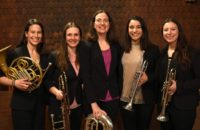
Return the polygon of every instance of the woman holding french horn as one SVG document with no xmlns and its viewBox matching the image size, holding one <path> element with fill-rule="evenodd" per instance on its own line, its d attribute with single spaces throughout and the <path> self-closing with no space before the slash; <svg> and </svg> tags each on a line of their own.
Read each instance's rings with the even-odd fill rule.
<svg viewBox="0 0 200 130">
<path fill-rule="evenodd" d="M 62 43 L 57 43 L 58 47 L 57 45 L 55 52 L 51 55 L 52 66 L 47 76 L 48 80 L 47 87 L 50 93 L 49 99 L 48 110 L 52 125 L 52 130 L 62 129 L 65 130 L 80 130 L 83 116 L 82 101 L 82 81 L 80 77 L 80 73 L 82 68 L 80 60 L 81 58 L 80 52 L 82 48 L 81 47 L 82 42 L 80 42 L 82 34 L 80 28 L 76 23 L 72 22 L 68 22 L 65 26 L 63 34 L 64 38 L 64 42 Z"/>
<path fill-rule="evenodd" d="M 154 78 L 156 63 L 159 56 L 159 47 L 151 43 L 148 37 L 148 31 L 146 25 L 144 21 L 141 17 L 137 16 L 132 16 L 128 21 L 126 28 L 126 41 L 122 44 L 124 51 L 122 58 L 123 74 L 123 86 L 121 98 L 121 102 L 122 106 L 121 109 L 122 115 L 122 119 L 124 126 L 124 130 L 148 130 L 150 125 L 151 118 L 155 102 L 155 91 Z"/>
<path fill-rule="evenodd" d="M 156 71 L 157 78 L 156 83 L 158 83 L 159 97 L 159 103 L 161 103 L 160 108 L 159 114 L 157 118 L 161 123 L 162 130 L 192 130 L 196 115 L 196 108 L 198 104 L 198 90 L 200 86 L 200 56 L 195 49 L 191 48 L 188 44 L 182 28 L 180 24 L 174 19 L 169 18 L 164 21 L 162 28 L 162 34 L 164 39 L 167 44 L 167 46 L 163 48 L 158 64 Z"/>
<path fill-rule="evenodd" d="M 45 110 L 44 100 L 45 98 L 45 89 L 41 86 L 42 80 L 46 72 L 47 71 L 43 72 L 42 69 L 48 66 L 47 56 L 42 53 L 44 49 L 44 29 L 42 24 L 36 19 L 30 19 L 26 25 L 24 32 L 23 37 L 20 44 L 14 50 L 10 51 L 6 57 L 1 55 L 1 62 L 4 62 L 4 57 L 7 61 L 7 63 L 1 63 L 1 72 L 0 83 L 9 86 L 13 87 L 13 92 L 11 100 L 12 115 L 13 127 L 14 130 L 44 130 L 45 128 L 44 116 Z M 5 54 L 4 49 L 0 52 Z M 9 67 L 6 66 L 9 65 Z"/>
</svg>

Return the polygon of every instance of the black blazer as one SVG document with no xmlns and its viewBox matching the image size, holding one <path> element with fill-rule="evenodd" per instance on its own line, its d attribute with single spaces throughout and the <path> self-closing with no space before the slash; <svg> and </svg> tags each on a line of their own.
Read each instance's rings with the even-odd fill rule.
<svg viewBox="0 0 200 130">
<path fill-rule="evenodd" d="M 159 56 L 160 53 L 159 50 L 158 46 L 157 46 L 153 44 L 151 44 L 145 52 L 143 58 L 148 62 L 148 66 L 146 72 L 146 73 L 148 77 L 148 81 L 144 84 L 143 84 L 141 88 L 142 88 L 142 92 L 144 99 L 145 103 L 155 103 L 156 94 L 155 79 L 155 72 L 156 66 Z"/>
<path fill-rule="evenodd" d="M 15 109 L 26 110 L 32 110 L 34 109 L 36 105 L 40 105 L 44 104 L 45 98 L 45 90 L 42 84 L 40 87 L 30 93 L 22 91 L 14 87 L 14 88 L 11 100 L 11 108 Z M 30 57 L 28 50 L 26 45 L 23 45 L 17 48 L 13 51 L 8 54 L 7 58 L 8 66 L 9 66 L 12 61 L 16 58 L 23 56 Z M 47 57 L 47 55 L 41 55 L 40 58 L 40 65 L 42 69 L 46 68 L 48 64 Z"/>
<path fill-rule="evenodd" d="M 81 66 L 81 62 L 80 65 L 79 73 L 77 76 L 74 69 L 71 63 L 68 59 L 66 59 L 68 64 L 68 68 L 65 72 L 67 79 L 67 87 L 68 87 L 66 91 L 67 91 L 68 97 L 66 98 L 69 98 L 70 103 L 70 105 L 73 101 L 75 97 L 78 104 L 82 104 L 82 81 L 80 77 L 80 72 L 82 68 Z M 62 73 L 57 64 L 57 61 L 54 53 L 53 53 L 49 56 L 49 60 L 52 62 L 52 66 L 51 68 L 48 72 L 46 77 L 47 77 L 45 81 L 45 86 L 47 87 L 47 91 L 53 86 L 58 87 L 56 88 L 60 89 L 59 81 L 58 79 L 59 77 Z M 55 96 L 53 94 L 49 93 L 49 99 L 48 101 L 49 105 L 60 106 L 60 104 L 61 102 L 57 100 Z M 80 50 L 79 46 L 78 48 L 78 52 Z M 82 58 L 80 55 L 77 57 Z"/>
<path fill-rule="evenodd" d="M 170 105 L 172 105 L 178 109 L 184 110 L 191 109 L 195 109 L 198 104 L 198 90 L 200 87 L 200 57 L 199 52 L 198 52 L 195 50 L 190 48 L 189 50 L 190 58 L 191 61 L 190 68 L 186 70 L 182 68 L 182 64 L 178 63 L 176 59 L 177 58 L 172 57 L 172 65 L 171 63 L 170 67 L 175 67 L 176 69 L 176 77 L 177 89 L 173 96 L 172 97 L 172 101 L 171 99 Z M 167 62 L 168 58 L 167 53 L 167 48 L 169 47 L 167 47 L 162 50 L 161 57 L 160 57 L 156 71 L 157 84 L 158 90 L 158 96 L 160 100 L 159 101 L 160 103 L 161 97 L 161 91 L 166 75 Z"/>
<path fill-rule="evenodd" d="M 115 97 L 120 96 L 120 92 L 122 87 L 122 74 L 121 57 L 122 53 L 121 48 L 118 43 L 113 43 L 110 45 L 111 53 L 111 60 L 110 71 L 109 75 L 107 75 L 101 50 L 100 49 L 98 42 L 88 43 L 90 42 L 86 43 L 85 51 L 81 53 L 84 55 L 85 64 L 82 66 L 84 67 L 86 71 L 82 74 L 85 87 L 86 95 L 89 103 L 91 103 L 105 98 L 107 90 L 109 90 L 112 97 Z"/>
</svg>

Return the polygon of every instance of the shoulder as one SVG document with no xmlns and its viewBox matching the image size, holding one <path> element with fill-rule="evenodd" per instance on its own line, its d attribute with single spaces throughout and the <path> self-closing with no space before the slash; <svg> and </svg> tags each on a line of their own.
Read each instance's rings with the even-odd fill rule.
<svg viewBox="0 0 200 130">
<path fill-rule="evenodd" d="M 159 47 L 155 44 L 151 44 L 153 43 L 149 44 L 147 50 L 146 48 L 146 52 L 152 54 L 157 55 L 161 54 L 160 53 Z"/>
<path fill-rule="evenodd" d="M 192 58 L 192 57 L 196 59 L 200 59 L 200 50 L 192 47 L 190 47 L 192 46 L 188 47 L 189 54 L 191 58 Z"/>
<path fill-rule="evenodd" d="M 159 49 L 158 45 L 151 43 L 150 43 L 148 47 L 148 49 L 153 50 L 159 50 Z"/>
</svg>

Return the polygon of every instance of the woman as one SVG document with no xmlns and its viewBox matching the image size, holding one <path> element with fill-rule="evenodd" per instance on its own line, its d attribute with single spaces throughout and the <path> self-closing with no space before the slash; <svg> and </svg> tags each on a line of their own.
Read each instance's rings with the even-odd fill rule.
<svg viewBox="0 0 200 130">
<path fill-rule="evenodd" d="M 150 42 L 148 35 L 148 31 L 146 25 L 144 21 L 141 17 L 137 16 L 132 16 L 128 21 L 126 28 L 126 41 L 123 45 L 124 51 L 122 58 L 123 74 L 123 86 L 121 98 L 122 108 L 122 118 L 125 130 L 148 130 L 149 128 L 153 110 L 155 102 L 155 94 L 154 75 L 155 71 L 156 61 L 159 55 L 159 48 L 155 45 Z M 133 98 L 132 109 L 128 110 L 125 106 L 127 105 L 131 98 Z M 148 64 L 146 70 L 141 68 L 142 64 L 145 60 Z M 141 71 L 145 71 L 141 73 L 141 77 L 135 76 Z M 132 93 L 136 90 L 134 94 Z M 137 84 L 138 81 L 138 86 Z"/>
<path fill-rule="evenodd" d="M 14 130 L 44 130 L 44 115 L 45 111 L 44 102 L 45 94 L 44 87 L 41 86 L 34 90 L 30 92 L 26 91 L 29 89 L 30 85 L 35 84 L 32 82 L 31 84 L 30 79 L 26 78 L 21 78 L 16 80 L 12 80 L 2 75 L 0 79 L 0 81 L 2 84 L 14 87 L 14 88 L 11 100 L 12 115 L 13 127 Z M 41 68 L 46 68 L 48 63 L 46 59 L 47 56 L 42 54 L 44 43 L 44 29 L 42 24 L 36 19 L 30 19 L 25 27 L 24 34 L 20 44 L 19 44 L 17 48 L 10 52 L 7 57 L 8 63 L 9 66 L 16 58 L 25 56 L 26 57 L 30 57 L 32 61 L 41 66 Z"/>
<path fill-rule="evenodd" d="M 189 47 L 185 36 L 181 26 L 175 19 L 170 19 L 166 19 L 162 27 L 162 34 L 165 41 L 167 45 L 162 51 L 161 56 L 158 63 L 156 75 L 157 75 L 157 80 L 159 92 L 159 98 L 161 103 L 162 93 L 159 91 L 163 90 L 163 85 L 165 80 L 171 69 L 176 69 L 176 75 L 175 79 L 171 79 L 172 83 L 168 87 L 168 92 L 167 94 L 171 96 L 171 100 L 168 104 L 165 115 L 170 119 L 167 122 L 161 123 L 162 130 L 192 130 L 192 129 L 196 115 L 196 108 L 198 104 L 198 91 L 200 84 L 199 85 L 200 79 L 200 67 L 199 69 L 200 63 L 199 55 L 193 48 Z"/>
<path fill-rule="evenodd" d="M 65 111 L 67 112 L 69 120 L 69 121 L 66 122 L 71 126 L 69 126 L 71 130 L 80 130 L 83 115 L 82 108 L 82 82 L 80 78 L 80 74 L 81 66 L 79 58 L 81 57 L 80 54 L 80 47 L 81 41 L 80 43 L 82 33 L 80 28 L 76 23 L 72 22 L 68 22 L 65 27 L 64 30 L 64 36 L 65 42 L 62 42 L 64 43 L 58 45 L 56 52 L 51 59 L 53 64 L 51 69 L 48 74 L 48 78 L 49 82 L 47 85 L 50 93 L 49 104 L 49 113 L 50 115 L 54 114 L 54 117 L 51 117 L 54 121 L 63 120 L 62 117 L 61 108 L 63 104 L 60 103 L 62 103 L 64 99 L 62 98 L 66 98 L 66 104 L 69 108 L 70 109 Z M 63 82 L 66 83 L 65 88 L 66 93 L 65 94 L 62 88 L 62 84 L 59 80 L 59 77 L 64 74 L 65 72 L 66 77 L 66 81 L 64 76 L 63 78 Z M 55 128 L 60 127 L 64 127 L 61 125 L 55 124 Z M 68 108 L 64 108 L 64 109 L 68 109 Z M 68 127 L 67 125 L 65 129 Z"/>
<path fill-rule="evenodd" d="M 87 61 L 88 65 L 86 65 L 89 69 L 88 68 L 89 75 L 88 77 L 92 79 L 87 81 L 91 83 L 87 83 L 86 81 L 86 85 L 85 89 L 88 102 L 91 104 L 92 112 L 95 117 L 98 117 L 102 115 L 108 115 L 114 123 L 114 121 L 118 114 L 117 115 L 119 108 L 119 100 L 121 84 L 121 75 L 120 71 L 121 65 L 120 58 L 121 60 L 121 49 L 119 45 L 116 41 L 113 36 L 113 24 L 112 20 L 110 16 L 106 11 L 102 10 L 98 10 L 94 15 L 92 19 L 91 26 L 91 28 L 86 38 L 89 48 L 89 61 Z"/>
</svg>

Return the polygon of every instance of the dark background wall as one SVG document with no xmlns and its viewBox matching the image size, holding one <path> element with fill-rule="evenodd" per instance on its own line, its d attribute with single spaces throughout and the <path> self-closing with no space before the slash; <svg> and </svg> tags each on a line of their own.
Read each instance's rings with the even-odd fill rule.
<svg viewBox="0 0 200 130">
<path fill-rule="evenodd" d="M 161 31 L 161 27 L 162 23 L 166 18 L 170 17 L 174 17 L 180 21 L 184 28 L 187 38 L 191 45 L 195 47 L 200 48 L 200 44 L 198 44 L 200 40 L 199 31 L 200 33 L 200 19 L 199 15 L 200 9 L 200 3 L 198 0 L 194 3 L 187 3 L 186 0 L 1 0 L 0 5 L 0 46 L 1 48 L 9 44 L 17 44 L 21 38 L 24 27 L 29 18 L 36 18 L 40 20 L 45 26 L 46 36 L 46 41 L 49 46 L 54 44 L 62 39 L 62 31 L 65 24 L 69 21 L 75 21 L 82 27 L 84 34 L 89 26 L 90 20 L 94 12 L 98 9 L 105 9 L 110 13 L 113 18 L 115 24 L 116 30 L 119 40 L 123 42 L 123 34 L 127 20 L 130 16 L 134 15 L 138 15 L 144 18 L 148 26 L 151 39 L 153 42 L 161 47 L 163 46 Z"/>
</svg>

